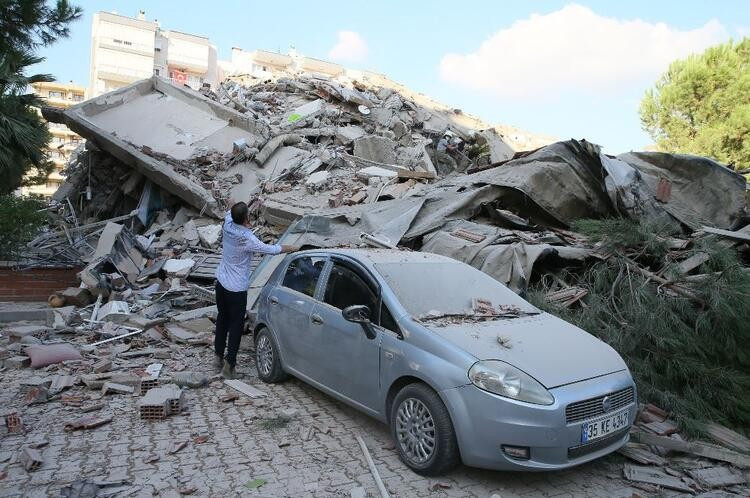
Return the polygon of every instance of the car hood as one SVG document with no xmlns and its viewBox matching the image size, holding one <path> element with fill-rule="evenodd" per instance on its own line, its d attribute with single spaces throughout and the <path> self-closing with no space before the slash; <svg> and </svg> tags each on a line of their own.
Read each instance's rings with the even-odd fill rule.
<svg viewBox="0 0 750 498">
<path fill-rule="evenodd" d="M 604 342 L 575 326 L 546 312 L 537 315 L 501 320 L 440 326 L 424 323 L 430 330 L 481 360 L 492 359 L 502 360 L 522 370 L 536 379 L 548 389 L 623 370 L 628 368 L 618 353 Z"/>
</svg>

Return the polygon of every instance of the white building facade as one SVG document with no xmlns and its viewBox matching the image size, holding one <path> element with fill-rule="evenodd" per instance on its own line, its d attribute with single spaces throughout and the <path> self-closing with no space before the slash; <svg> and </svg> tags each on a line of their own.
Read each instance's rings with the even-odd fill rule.
<svg viewBox="0 0 750 498">
<path fill-rule="evenodd" d="M 170 79 L 175 83 L 198 89 L 205 83 L 215 88 L 218 84 L 221 76 L 217 58 L 217 50 L 206 37 L 161 29 L 158 21 L 147 21 L 142 10 L 136 19 L 107 12 L 97 12 L 93 15 L 89 91 L 90 98 L 122 87 L 155 74 Z"/>
</svg>

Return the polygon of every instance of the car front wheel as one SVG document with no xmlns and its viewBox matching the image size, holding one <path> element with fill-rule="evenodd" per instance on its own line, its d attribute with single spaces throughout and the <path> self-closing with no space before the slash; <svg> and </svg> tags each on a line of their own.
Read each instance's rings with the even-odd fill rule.
<svg viewBox="0 0 750 498">
<path fill-rule="evenodd" d="M 391 430 L 397 450 L 402 461 L 418 474 L 431 476 L 444 474 L 454 468 L 459 462 L 460 458 L 455 433 L 448 410 L 436 392 L 424 384 L 412 384 L 405 387 L 397 394 L 392 407 L 390 419 Z"/>
<path fill-rule="evenodd" d="M 278 349 L 270 332 L 267 328 L 263 328 L 258 333 L 255 339 L 255 362 L 259 377 L 263 382 L 270 383 L 277 383 L 286 379 L 287 375 L 282 368 L 278 352 Z"/>
</svg>

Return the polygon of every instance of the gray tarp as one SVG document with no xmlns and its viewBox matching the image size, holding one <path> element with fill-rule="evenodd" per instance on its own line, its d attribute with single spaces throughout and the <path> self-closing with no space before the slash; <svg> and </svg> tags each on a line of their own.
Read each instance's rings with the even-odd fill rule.
<svg viewBox="0 0 750 498">
<path fill-rule="evenodd" d="M 364 232 L 389 242 L 395 247 L 402 238 L 426 201 L 419 196 L 406 198 L 318 211 L 315 215 L 307 215 L 290 227 L 288 231 L 289 236 L 288 243 L 303 246 L 307 245 L 319 247 L 341 247 L 361 244 L 360 235 Z"/>
<path fill-rule="evenodd" d="M 549 244 L 528 244 L 523 242 L 499 243 L 514 233 L 509 230 L 460 220 L 445 224 L 442 230 L 434 232 L 426 236 L 421 251 L 444 255 L 471 265 L 496 279 L 518 293 L 524 292 L 529 281 L 535 261 L 548 256 L 555 256 L 569 260 L 583 260 L 591 253 L 588 249 L 560 246 L 553 246 Z M 458 229 L 464 229 L 476 234 L 483 234 L 487 238 L 477 244 L 451 234 Z"/>
<path fill-rule="evenodd" d="M 744 177 L 710 159 L 696 156 L 650 152 L 631 152 L 617 156 L 619 159 L 629 164 L 639 172 L 643 183 L 651 194 L 655 193 L 660 179 L 665 178 L 671 182 L 671 195 L 667 202 L 658 204 L 671 215 L 694 230 L 706 225 L 727 229 L 732 228 L 742 215 L 745 204 L 746 181 Z"/>
<path fill-rule="evenodd" d="M 623 154 L 614 158 L 602 154 L 599 146 L 583 141 L 571 140 L 552 144 L 496 167 L 467 176 L 446 180 L 442 184 L 472 186 L 493 185 L 501 189 L 502 205 L 517 213 L 539 220 L 539 213 L 533 213 L 536 205 L 558 222 L 567 225 L 579 218 L 599 218 L 620 215 L 635 217 L 664 218 L 666 212 L 680 222 L 692 228 L 709 225 L 728 229 L 743 215 L 745 184 L 744 177 L 709 159 L 695 156 L 643 152 Z M 662 177 L 672 184 L 671 196 L 665 203 L 655 200 L 657 185 Z M 511 194 L 523 193 L 524 199 L 512 198 Z"/>
<path fill-rule="evenodd" d="M 446 221 L 458 219 L 469 219 L 480 213 L 482 205 L 490 203 L 498 199 L 502 194 L 502 189 L 491 185 L 459 192 L 454 189 L 443 190 L 437 189 L 428 194 L 422 208 L 403 239 L 412 239 L 430 232 L 444 225 Z"/>
<path fill-rule="evenodd" d="M 559 223 L 567 225 L 578 218 L 600 218 L 612 214 L 612 205 L 604 186 L 604 175 L 599 158 L 598 146 L 582 141 L 570 140 L 549 145 L 520 158 L 509 161 L 499 166 L 454 180 L 463 184 L 486 185 L 494 185 L 505 190 L 514 190 L 522 192 L 532 204 L 536 204 Z M 518 207 L 512 211 L 519 211 Z"/>
</svg>

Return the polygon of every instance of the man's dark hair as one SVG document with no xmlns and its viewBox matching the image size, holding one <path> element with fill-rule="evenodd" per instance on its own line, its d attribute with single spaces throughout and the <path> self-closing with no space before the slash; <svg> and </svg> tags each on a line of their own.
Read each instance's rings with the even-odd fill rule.
<svg viewBox="0 0 750 498">
<path fill-rule="evenodd" d="M 247 204 L 244 202 L 238 202 L 232 206 L 231 211 L 231 217 L 234 223 L 243 225 L 247 222 L 249 212 Z"/>
</svg>

